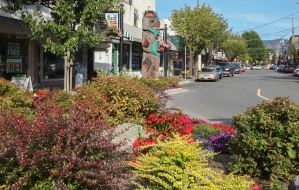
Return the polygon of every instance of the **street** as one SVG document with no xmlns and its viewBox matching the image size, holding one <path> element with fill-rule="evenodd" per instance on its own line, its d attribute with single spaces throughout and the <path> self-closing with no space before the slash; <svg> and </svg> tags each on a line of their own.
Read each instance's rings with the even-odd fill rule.
<svg viewBox="0 0 299 190">
<path fill-rule="evenodd" d="M 233 77 L 226 77 L 218 82 L 192 82 L 189 84 L 183 86 L 184 92 L 176 94 L 170 95 L 170 99 L 167 104 L 168 107 L 173 107 L 181 109 L 184 113 L 196 118 L 200 118 L 214 122 L 220 122 L 231 123 L 233 115 L 244 112 L 247 107 L 256 105 L 263 100 L 256 94 L 259 88 L 261 96 L 271 99 L 277 96 L 289 96 L 293 102 L 299 103 L 299 79 L 294 77 L 290 74 L 284 74 L 273 71 L 267 71 L 269 70 L 261 71 L 252 70 Z"/>
</svg>

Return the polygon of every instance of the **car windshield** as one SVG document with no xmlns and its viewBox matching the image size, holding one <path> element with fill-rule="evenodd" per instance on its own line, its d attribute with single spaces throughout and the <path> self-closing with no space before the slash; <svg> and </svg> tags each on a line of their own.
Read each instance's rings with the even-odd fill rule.
<svg viewBox="0 0 299 190">
<path fill-rule="evenodd" d="M 227 62 L 218 62 L 217 65 L 223 66 L 227 66 L 231 63 Z"/>
<path fill-rule="evenodd" d="M 214 70 L 214 68 L 204 68 L 203 67 L 202 72 L 213 72 Z"/>
</svg>

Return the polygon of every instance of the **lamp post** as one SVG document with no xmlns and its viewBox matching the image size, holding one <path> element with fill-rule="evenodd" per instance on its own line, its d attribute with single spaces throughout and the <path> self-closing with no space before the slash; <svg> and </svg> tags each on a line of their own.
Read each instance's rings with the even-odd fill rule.
<svg viewBox="0 0 299 190">
<path fill-rule="evenodd" d="M 168 55 L 167 48 L 165 48 L 163 52 L 164 62 L 164 69 L 163 67 L 164 71 L 164 75 L 165 77 L 167 76 L 168 64 Z M 163 39 L 166 44 L 168 44 L 167 41 L 167 24 L 165 24 L 164 27 L 164 39 Z"/>
<path fill-rule="evenodd" d="M 124 6 L 122 3 L 120 6 L 120 15 L 119 13 L 120 20 L 119 18 L 120 24 L 120 28 L 121 34 L 120 38 L 119 51 L 119 70 L 122 71 L 123 67 L 122 69 L 123 65 L 123 41 L 124 27 L 123 18 Z"/>
</svg>

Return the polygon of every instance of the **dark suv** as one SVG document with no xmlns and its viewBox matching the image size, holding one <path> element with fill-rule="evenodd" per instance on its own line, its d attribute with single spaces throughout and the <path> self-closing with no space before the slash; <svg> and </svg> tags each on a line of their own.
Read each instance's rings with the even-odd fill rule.
<svg viewBox="0 0 299 190">
<path fill-rule="evenodd" d="M 215 65 L 219 65 L 221 68 L 223 72 L 223 76 L 227 76 L 231 77 L 229 76 L 234 76 L 234 69 L 233 65 L 229 62 L 219 62 L 215 63 Z"/>
</svg>

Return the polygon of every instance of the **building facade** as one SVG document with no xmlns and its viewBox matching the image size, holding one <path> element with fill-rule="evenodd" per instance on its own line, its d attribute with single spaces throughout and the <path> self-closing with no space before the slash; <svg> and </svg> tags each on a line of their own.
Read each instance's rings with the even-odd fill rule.
<svg viewBox="0 0 299 190">
<path fill-rule="evenodd" d="M 10 80 L 13 76 L 22 75 L 30 76 L 32 81 L 33 85 L 37 85 L 49 87 L 62 87 L 64 78 L 64 62 L 63 58 L 44 51 L 38 42 L 31 39 L 30 34 L 30 30 L 25 28 L 18 17 L 0 11 L 0 76 Z M 124 12 L 123 16 L 124 24 L 124 32 L 123 36 L 124 41 L 123 48 L 122 65 L 119 64 L 120 56 L 119 38 L 111 39 L 106 42 L 100 44 L 93 49 L 87 50 L 81 50 L 76 57 L 76 65 L 75 72 L 82 74 L 84 81 L 93 76 L 94 71 L 119 73 L 121 71 L 126 71 L 137 76 L 141 76 L 142 52 L 142 19 L 143 15 L 146 10 L 156 10 L 156 0 L 124 0 Z M 42 13 L 50 16 L 50 12 L 47 8 L 42 8 Z M 0 0 L 0 7 L 4 5 Z"/>
<path fill-rule="evenodd" d="M 156 10 L 156 0 L 125 0 L 123 6 L 124 4 L 123 22 L 124 29 L 123 38 L 124 40 L 122 54 L 122 65 L 119 64 L 120 60 L 120 55 L 119 57 L 120 50 L 119 39 L 112 39 L 107 42 L 101 44 L 94 49 L 93 63 L 95 71 L 99 71 L 103 72 L 108 73 L 112 72 L 116 74 L 120 72 L 127 72 L 135 76 L 141 77 L 142 51 L 142 19 L 143 15 L 146 10 Z"/>
</svg>

